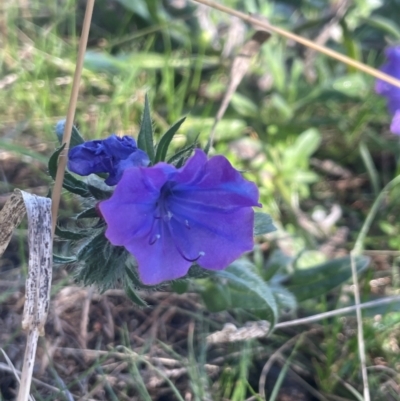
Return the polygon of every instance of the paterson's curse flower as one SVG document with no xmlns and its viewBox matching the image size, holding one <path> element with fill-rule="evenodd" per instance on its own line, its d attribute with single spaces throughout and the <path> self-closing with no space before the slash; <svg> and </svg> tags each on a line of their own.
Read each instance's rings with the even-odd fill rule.
<svg viewBox="0 0 400 401">
<path fill-rule="evenodd" d="M 393 116 L 392 122 L 390 128 L 391 132 L 400 136 L 400 88 L 380 80 L 376 81 L 375 89 L 378 94 L 384 96 L 387 100 L 388 109 Z M 394 77 L 400 80 L 400 46 L 387 48 L 385 52 L 388 62 L 381 67 L 381 71 Z"/>
<path fill-rule="evenodd" d="M 147 154 L 143 151 L 137 148 L 136 141 L 131 137 L 127 136 L 119 137 L 114 134 L 103 140 L 98 140 L 88 141 L 74 147 L 69 151 L 68 158 L 68 169 L 77 174 L 84 176 L 94 173 L 109 173 L 108 177 L 105 181 L 106 184 L 111 186 L 117 184 L 126 168 L 133 167 L 147 166 L 150 162 Z"/>
<path fill-rule="evenodd" d="M 137 259 L 140 278 L 144 284 L 152 285 L 184 276 L 193 262 L 206 269 L 217 270 L 223 269 L 243 253 L 252 250 L 254 217 L 253 206 L 261 206 L 258 202 L 258 190 L 255 184 L 244 179 L 240 173 L 232 167 L 228 160 L 222 156 L 214 156 L 208 160 L 204 152 L 198 149 L 183 167 L 178 169 L 166 163 L 160 163 L 148 168 L 130 168 L 125 171 L 110 199 L 100 202 L 99 207 L 107 225 L 106 236 L 113 245 L 123 246 Z"/>
</svg>

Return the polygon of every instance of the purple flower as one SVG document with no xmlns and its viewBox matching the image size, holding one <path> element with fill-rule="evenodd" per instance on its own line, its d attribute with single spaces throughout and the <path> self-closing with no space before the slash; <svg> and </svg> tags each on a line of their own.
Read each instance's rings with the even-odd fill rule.
<svg viewBox="0 0 400 401">
<path fill-rule="evenodd" d="M 103 140 L 98 140 L 88 141 L 80 145 L 73 147 L 69 152 L 68 169 L 77 174 L 84 176 L 94 173 L 110 173 L 105 182 L 108 186 L 116 185 L 120 179 L 124 170 L 131 167 L 147 166 L 150 162 L 146 153 L 138 148 L 134 139 L 128 136 L 119 137 L 114 134 Z"/>
<path fill-rule="evenodd" d="M 240 173 L 232 167 L 228 160 L 222 156 L 216 156 L 209 159 L 203 151 L 197 149 L 194 154 L 183 167 L 178 169 L 166 163 L 160 163 L 148 168 L 132 168 L 125 171 L 111 198 L 100 203 L 100 210 L 107 224 L 106 238 L 114 245 L 123 246 L 137 259 L 140 278 L 144 284 L 152 285 L 184 276 L 194 261 L 205 269 L 218 270 L 223 269 L 243 253 L 252 250 L 254 217 L 253 206 L 261 206 L 258 202 L 258 190 L 255 184 L 244 179 Z"/>
<path fill-rule="evenodd" d="M 387 99 L 387 105 L 390 112 L 394 117 L 390 128 L 392 133 L 396 134 L 400 134 L 400 88 L 381 80 L 377 80 L 375 87 L 376 92 Z M 400 79 L 400 46 L 387 48 L 385 52 L 388 62 L 381 67 L 381 71 L 398 79 Z"/>
</svg>

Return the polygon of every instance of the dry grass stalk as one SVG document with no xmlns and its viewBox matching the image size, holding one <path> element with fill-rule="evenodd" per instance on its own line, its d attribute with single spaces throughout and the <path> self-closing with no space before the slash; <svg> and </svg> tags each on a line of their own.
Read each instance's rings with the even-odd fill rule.
<svg viewBox="0 0 400 401">
<path fill-rule="evenodd" d="M 66 144 L 66 146 L 62 153 L 60 154 L 58 167 L 52 195 L 52 213 L 53 221 L 52 232 L 54 236 L 62 187 L 67 160 L 67 156 L 75 113 L 83 65 L 84 57 L 86 50 L 93 10 L 95 0 L 88 0 L 87 2 L 81 37 L 80 39 L 76 67 L 73 82 L 64 131 L 62 142 Z"/>
</svg>

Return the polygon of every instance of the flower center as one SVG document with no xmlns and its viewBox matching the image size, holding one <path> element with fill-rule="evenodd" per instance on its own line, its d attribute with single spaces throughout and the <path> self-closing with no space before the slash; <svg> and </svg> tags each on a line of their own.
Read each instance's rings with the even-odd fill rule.
<svg viewBox="0 0 400 401">
<path fill-rule="evenodd" d="M 181 248 L 176 234 L 171 223 L 182 225 L 188 230 L 191 230 L 190 224 L 188 219 L 183 219 L 176 215 L 174 215 L 168 207 L 170 198 L 173 197 L 173 189 L 169 182 L 162 187 L 160 192 L 160 196 L 156 204 L 151 229 L 149 233 L 149 244 L 153 245 L 169 232 L 169 236 L 172 240 L 173 244 L 166 243 L 165 246 L 174 246 L 182 257 L 189 262 L 196 262 L 200 257 L 205 255 L 205 251 L 200 251 L 196 257 L 189 257 Z"/>
</svg>

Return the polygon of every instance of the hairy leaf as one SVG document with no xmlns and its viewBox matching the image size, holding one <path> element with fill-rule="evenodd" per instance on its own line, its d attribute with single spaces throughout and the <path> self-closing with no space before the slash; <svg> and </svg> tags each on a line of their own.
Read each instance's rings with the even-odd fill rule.
<svg viewBox="0 0 400 401">
<path fill-rule="evenodd" d="M 142 117 L 140 129 L 138 136 L 137 145 L 138 143 L 138 148 L 146 152 L 149 157 L 152 164 L 154 164 L 155 158 L 154 150 L 153 133 L 152 121 L 151 121 L 149 101 L 146 93 L 145 100 L 145 104 Z"/>
<path fill-rule="evenodd" d="M 260 212 L 256 212 L 254 216 L 254 236 L 265 234 L 276 231 L 276 227 L 273 224 L 271 216 L 268 214 Z"/>
<path fill-rule="evenodd" d="M 325 263 L 306 269 L 300 269 L 295 271 L 288 279 L 286 287 L 290 292 L 294 294 L 298 301 L 302 301 L 307 299 L 314 298 L 327 293 L 341 284 L 350 279 L 352 275 L 351 268 L 351 261 L 350 257 L 344 257 L 329 261 Z M 357 273 L 364 271 L 369 264 L 370 258 L 363 256 L 357 256 L 355 259 Z"/>
<path fill-rule="evenodd" d="M 186 117 L 184 117 L 170 127 L 160 140 L 160 141 L 157 146 L 155 160 L 154 162 L 156 163 L 160 161 L 164 161 L 166 157 L 168 149 L 169 146 L 174 136 L 184 121 L 185 121 Z"/>
</svg>

